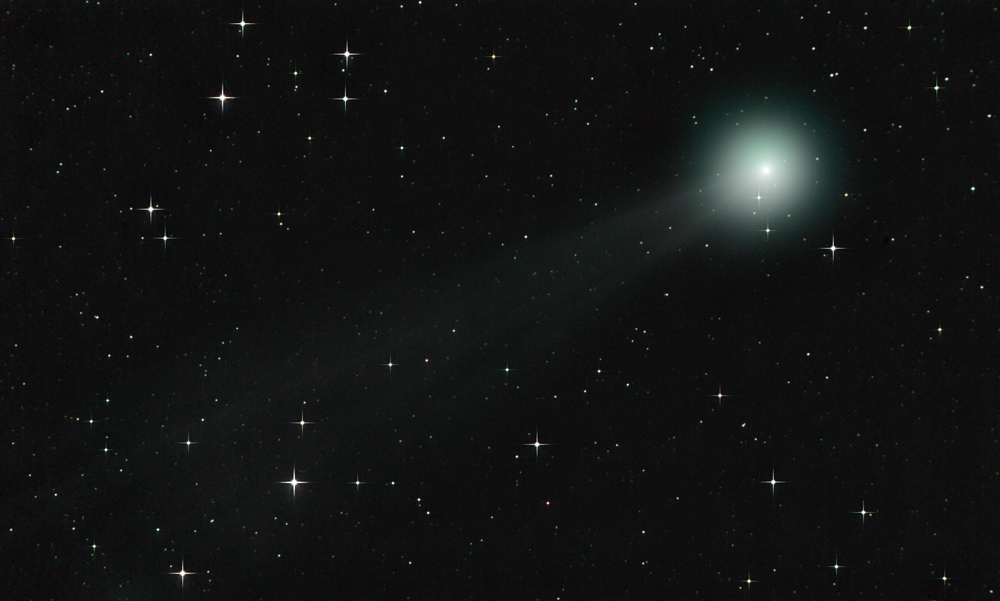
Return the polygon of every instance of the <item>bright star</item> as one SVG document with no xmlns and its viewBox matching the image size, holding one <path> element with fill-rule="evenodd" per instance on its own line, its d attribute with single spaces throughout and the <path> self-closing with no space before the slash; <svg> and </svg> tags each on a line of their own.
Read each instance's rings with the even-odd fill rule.
<svg viewBox="0 0 1000 601">
<path fill-rule="evenodd" d="M 781 483 L 787 483 L 784 481 L 779 481 L 775 480 L 774 469 L 772 469 L 772 478 L 767 481 L 759 481 L 760 483 L 764 483 L 768 484 L 772 486 L 772 498 L 775 493 L 775 488 L 776 484 Z"/>
<path fill-rule="evenodd" d="M 764 166 L 762 169 L 763 174 L 769 174 L 770 172 L 770 167 L 768 166 Z"/>
<path fill-rule="evenodd" d="M 835 570 L 835 581 L 836 583 L 839 573 L 839 569 L 847 567 L 848 566 L 839 565 L 839 554 L 835 556 L 835 564 L 830 566 L 825 566 Z"/>
<path fill-rule="evenodd" d="M 185 571 L 183 558 L 182 560 L 182 565 L 180 571 L 176 572 L 172 572 L 169 574 L 178 575 L 181 577 L 181 582 L 182 588 L 184 585 L 185 577 L 189 575 L 195 575 L 199 573 Z"/>
<path fill-rule="evenodd" d="M 769 233 L 773 231 L 777 231 L 770 228 L 769 227 L 769 221 L 768 219 L 766 228 L 762 230 L 758 230 L 758 231 L 762 231 L 766 233 L 767 241 L 769 241 Z"/>
<path fill-rule="evenodd" d="M 727 397 L 732 395 L 726 395 L 722 394 L 721 389 L 721 383 L 719 386 L 719 391 L 717 394 L 709 395 L 710 396 L 717 397 L 719 402 L 719 406 L 721 409 L 721 401 L 723 397 Z"/>
<path fill-rule="evenodd" d="M 364 482 L 360 481 L 359 477 L 359 473 L 356 473 L 356 480 L 348 483 L 352 484 L 356 486 L 356 493 L 359 493 L 359 489 L 361 484 L 365 484 L 368 482 Z"/>
<path fill-rule="evenodd" d="M 297 480 L 295 468 L 293 465 L 293 476 L 291 480 L 282 482 L 280 483 L 291 484 L 293 491 L 293 500 L 295 497 L 296 491 L 298 485 L 308 483 L 308 482 Z"/>
<path fill-rule="evenodd" d="M 748 577 L 745 581 L 741 581 L 743 582 L 747 585 L 748 591 L 749 589 L 751 584 L 755 582 L 760 582 L 758 581 L 754 581 L 750 579 L 750 572 L 748 568 Z"/>
<path fill-rule="evenodd" d="M 946 89 L 945 87 L 942 87 L 938 85 L 938 78 L 936 74 L 935 79 L 935 86 L 931 87 L 927 87 L 926 89 L 933 89 L 935 92 L 935 99 L 937 102 L 938 98 L 938 94 L 939 90 Z"/>
<path fill-rule="evenodd" d="M 760 208 L 760 201 L 766 197 L 761 196 L 759 186 L 758 188 L 758 192 L 757 196 L 750 198 L 754 198 L 757 200 L 758 204 L 758 211 Z"/>
<path fill-rule="evenodd" d="M 151 196 L 150 194 L 150 203 L 148 207 L 139 208 L 135 208 L 132 210 L 138 210 L 147 211 L 149 215 L 150 224 L 152 219 L 154 211 L 159 211 L 164 209 L 154 207 Z"/>
<path fill-rule="evenodd" d="M 503 58 L 502 56 L 496 55 L 496 51 L 494 43 L 492 55 L 488 55 L 484 57 L 486 58 L 490 58 L 492 61 L 493 66 L 495 66 L 495 60 L 498 58 Z"/>
<path fill-rule="evenodd" d="M 166 232 L 166 228 L 164 224 L 164 232 L 162 236 L 153 237 L 152 239 L 160 240 L 163 242 L 164 252 L 166 249 L 167 241 L 177 239 L 174 237 L 168 236 Z M 142 237 L 142 239 L 146 239 L 146 237 Z"/>
<path fill-rule="evenodd" d="M 220 95 L 213 97 L 209 97 L 207 98 L 218 100 L 220 103 L 220 109 L 224 114 L 224 107 L 226 101 L 238 98 L 238 97 L 227 96 L 224 91 L 224 82 L 221 87 Z"/>
<path fill-rule="evenodd" d="M 535 447 L 536 455 L 536 462 L 537 460 L 540 446 L 549 446 L 550 443 L 540 443 L 538 439 L 538 433 L 536 428 L 536 439 L 534 443 L 525 443 L 524 446 L 531 446 Z"/>
<path fill-rule="evenodd" d="M 344 104 L 344 110 L 346 116 L 348 101 L 357 100 L 357 98 L 349 97 L 347 96 L 346 85 L 345 86 L 344 96 L 341 98 L 336 98 L 333 100 L 341 100 Z"/>
<path fill-rule="evenodd" d="M 304 426 L 308 424 L 312 424 L 315 422 L 306 422 L 304 419 L 304 410 L 300 415 L 300 422 L 289 422 L 295 424 L 300 425 L 300 436 L 304 435 Z"/>
<path fill-rule="evenodd" d="M 252 25 L 257 23 L 252 23 L 246 22 L 244 17 L 244 13 L 241 9 L 241 21 L 234 23 L 228 23 L 231 25 L 241 26 L 241 38 L 243 37 L 245 28 L 248 25 Z"/>
<path fill-rule="evenodd" d="M 190 453 L 190 448 L 192 444 L 199 444 L 196 442 L 192 442 L 190 439 L 190 434 L 188 431 L 187 439 L 186 441 L 182 441 L 177 443 L 178 444 L 182 444 L 186 445 L 187 454 L 189 455 Z"/>
<path fill-rule="evenodd" d="M 862 518 L 863 524 L 865 523 L 865 518 L 870 515 L 872 515 L 876 512 L 870 512 L 865 510 L 865 503 L 863 499 L 863 503 L 862 510 L 854 512 L 852 513 L 860 514 Z"/>
<path fill-rule="evenodd" d="M 827 250 L 831 251 L 831 258 L 832 262 L 835 262 L 835 254 L 837 250 L 843 250 L 847 248 L 843 247 L 836 247 L 835 242 L 835 237 L 832 237 L 831 247 L 821 247 L 820 250 Z"/>
<path fill-rule="evenodd" d="M 349 40 L 345 39 L 345 51 L 340 53 L 333 53 L 336 55 L 345 57 L 345 68 L 349 67 L 350 58 L 356 56 L 362 55 L 358 53 L 351 53 L 349 50 Z"/>
<path fill-rule="evenodd" d="M 385 364 L 380 364 L 389 368 L 389 373 L 391 377 L 392 372 L 392 368 L 398 364 L 393 363 L 391 359 L 391 355 L 390 354 L 389 362 Z"/>
<path fill-rule="evenodd" d="M 902 29 L 906 29 L 908 34 L 908 40 L 912 29 L 916 28 L 920 28 L 918 27 L 913 27 L 911 23 L 909 16 L 908 18 L 908 25 L 904 27 L 899 27 Z"/>
</svg>

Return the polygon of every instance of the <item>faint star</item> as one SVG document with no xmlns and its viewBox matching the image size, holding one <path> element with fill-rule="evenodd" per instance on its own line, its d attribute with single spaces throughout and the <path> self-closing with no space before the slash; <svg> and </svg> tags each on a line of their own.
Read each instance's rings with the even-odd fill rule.
<svg viewBox="0 0 1000 601">
<path fill-rule="evenodd" d="M 282 482 L 280 483 L 291 484 L 293 491 L 293 499 L 295 498 L 297 487 L 298 485 L 308 483 L 308 482 L 297 480 L 295 468 L 293 465 L 293 476 L 291 480 Z"/>
<path fill-rule="evenodd" d="M 931 89 L 935 91 L 935 98 L 936 102 L 938 100 L 938 96 L 939 90 L 947 89 L 947 88 L 939 86 L 938 83 L 938 78 L 939 77 L 935 76 L 935 86 L 931 87 L 927 87 L 926 89 Z"/>
<path fill-rule="evenodd" d="M 221 87 L 220 95 L 213 97 L 209 97 L 207 98 L 218 100 L 220 103 L 220 109 L 224 114 L 225 101 L 235 99 L 238 97 L 227 96 L 224 91 L 224 82 Z"/>
<path fill-rule="evenodd" d="M 172 572 L 169 574 L 179 575 L 181 579 L 181 584 L 183 588 L 186 576 L 191 575 L 195 575 L 199 573 L 185 571 L 183 558 L 182 560 L 182 564 L 181 569 L 177 572 Z"/>
<path fill-rule="evenodd" d="M 531 446 L 535 447 L 536 455 L 536 462 L 537 460 L 540 446 L 549 446 L 550 443 L 540 443 L 538 439 L 538 432 L 536 428 L 536 439 L 534 443 L 525 443 L 524 446 Z"/>
<path fill-rule="evenodd" d="M 228 23 L 231 25 L 241 26 L 241 38 L 243 37 L 245 28 L 248 25 L 253 25 L 257 23 L 250 23 L 245 21 L 244 15 L 244 11 L 241 10 L 241 21 L 234 23 Z"/>
<path fill-rule="evenodd" d="M 862 518 L 863 524 L 865 523 L 865 520 L 867 516 L 872 515 L 876 512 L 870 512 L 866 510 L 864 499 L 863 502 L 862 510 L 854 512 L 852 513 L 860 514 Z"/>
<path fill-rule="evenodd" d="M 835 254 L 837 250 L 843 250 L 847 248 L 843 247 L 836 247 L 835 242 L 835 237 L 832 237 L 831 247 L 821 247 L 820 250 L 827 250 L 831 251 L 831 258 L 832 262 L 835 262 Z"/>
<path fill-rule="evenodd" d="M 772 486 L 772 498 L 775 493 L 775 488 L 776 484 L 781 483 L 787 483 L 784 481 L 776 481 L 774 474 L 774 469 L 772 469 L 772 478 L 767 481 L 759 481 L 760 483 L 764 483 L 768 484 Z"/>
<path fill-rule="evenodd" d="M 293 62 L 293 71 L 288 73 L 289 74 L 293 75 L 293 79 L 294 91 L 297 91 L 297 77 L 299 74 L 303 74 L 303 72 L 298 71 L 297 68 Z"/>
<path fill-rule="evenodd" d="M 761 230 L 758 230 L 766 233 L 766 238 L 768 242 L 769 240 L 769 233 L 773 231 L 777 231 L 770 228 L 769 227 L 769 219 L 768 221 L 765 229 Z"/>
<path fill-rule="evenodd" d="M 313 424 L 315 422 L 306 422 L 304 419 L 304 410 L 300 415 L 300 421 L 296 422 L 289 422 L 295 424 L 300 425 L 300 436 L 304 435 L 304 426 L 309 424 Z"/>
<path fill-rule="evenodd" d="M 154 211 L 159 211 L 164 209 L 154 207 L 151 196 L 150 197 L 150 203 L 148 207 L 138 208 L 132 210 L 137 210 L 148 211 L 150 224 L 152 219 Z"/>
</svg>

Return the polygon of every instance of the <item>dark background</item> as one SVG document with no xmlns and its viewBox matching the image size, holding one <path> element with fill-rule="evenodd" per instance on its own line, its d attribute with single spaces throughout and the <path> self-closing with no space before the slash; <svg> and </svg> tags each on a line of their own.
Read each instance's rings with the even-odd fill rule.
<svg viewBox="0 0 1000 601">
<path fill-rule="evenodd" d="M 997 181 L 1000 13 L 988 3 L 610 2 L 400 2 L 391 3 L 6 2 L 0 27 L 0 220 L 3 464 L 0 473 L 0 597 L 12 599 L 315 599 L 990 598 L 998 583 Z M 787 211 L 727 215 L 703 189 L 719 138 L 764 114 L 808 114 L 804 134 L 821 152 L 808 200 Z M 830 260 L 830 233 L 845 249 Z M 223 81 L 231 102 L 213 101 Z M 291 494 L 292 468 L 305 483 Z"/>
</svg>

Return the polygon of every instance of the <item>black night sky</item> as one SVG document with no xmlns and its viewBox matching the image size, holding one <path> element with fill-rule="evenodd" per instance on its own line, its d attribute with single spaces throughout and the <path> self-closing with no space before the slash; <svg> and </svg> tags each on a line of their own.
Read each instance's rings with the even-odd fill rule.
<svg viewBox="0 0 1000 601">
<path fill-rule="evenodd" d="M 1000 449 L 998 445 L 998 161 L 1000 117 L 1000 12 L 988 2 L 313 2 L 5 2 L 0 23 L 0 272 L 2 443 L 0 526 L 0 599 L 190 599 L 991 599 L 1000 588 Z"/>
</svg>

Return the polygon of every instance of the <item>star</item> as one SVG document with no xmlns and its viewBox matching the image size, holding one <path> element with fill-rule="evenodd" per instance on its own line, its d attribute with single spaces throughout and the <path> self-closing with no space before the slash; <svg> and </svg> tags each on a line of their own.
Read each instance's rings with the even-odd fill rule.
<svg viewBox="0 0 1000 601">
<path fill-rule="evenodd" d="M 287 73 L 293 75 L 293 87 L 294 85 L 293 91 L 297 91 L 297 79 L 298 75 L 304 73 L 297 70 L 297 66 L 293 62 L 293 71 Z"/>
<path fill-rule="evenodd" d="M 550 443 L 540 443 L 538 440 L 538 433 L 536 428 L 536 439 L 534 443 L 525 443 L 524 446 L 531 446 L 535 447 L 536 455 L 536 462 L 537 460 L 540 446 L 549 446 Z"/>
<path fill-rule="evenodd" d="M 181 579 L 181 584 L 183 588 L 186 576 L 200 574 L 198 573 L 185 571 L 183 558 L 181 568 L 178 572 L 172 572 L 169 574 L 175 575 L 179 575 Z"/>
<path fill-rule="evenodd" d="M 244 11 L 241 10 L 241 21 L 234 23 L 228 23 L 231 25 L 241 26 L 241 38 L 243 37 L 245 28 L 248 25 L 253 25 L 257 23 L 250 23 L 245 21 L 244 15 Z"/>
<path fill-rule="evenodd" d="M 943 587 L 946 587 L 949 579 L 946 574 L 946 570 L 943 570 L 943 574 L 940 578 L 941 581 L 942 579 Z"/>
<path fill-rule="evenodd" d="M 836 247 L 835 243 L 835 239 L 832 235 L 831 247 L 821 247 L 820 250 L 827 250 L 831 251 L 831 258 L 832 262 L 835 262 L 835 254 L 837 250 L 843 250 L 847 248 L 843 247 Z"/>
<path fill-rule="evenodd" d="M 113 449 L 109 449 L 107 445 L 107 437 L 105 443 L 105 444 L 103 449 L 100 449 L 104 452 L 105 456 L 106 458 L 108 453 L 108 452 Z"/>
<path fill-rule="evenodd" d="M 835 570 L 835 584 L 839 573 L 839 569 L 847 567 L 848 566 L 839 565 L 839 553 L 835 558 L 835 564 L 830 566 L 825 566 Z"/>
<path fill-rule="evenodd" d="M 96 545 L 96 537 L 93 541 L 92 545 L 89 546 L 92 550 L 92 556 L 96 556 L 96 550 L 98 547 L 98 545 Z"/>
<path fill-rule="evenodd" d="M 389 368 L 389 373 L 391 377 L 392 372 L 392 368 L 398 364 L 393 363 L 391 359 L 391 355 L 390 354 L 389 362 L 385 364 L 380 364 Z"/>
<path fill-rule="evenodd" d="M 938 94 L 939 90 L 947 89 L 947 88 L 939 86 L 938 83 L 938 78 L 939 77 L 935 76 L 935 86 L 931 87 L 927 87 L 926 89 L 931 89 L 935 91 L 935 99 L 937 102 L 938 98 Z"/>
<path fill-rule="evenodd" d="M 749 589 L 751 584 L 755 582 L 760 582 L 751 580 L 750 576 L 750 572 L 748 568 L 748 576 L 746 580 L 740 582 L 744 582 L 747 586 L 748 591 Z"/>
<path fill-rule="evenodd" d="M 767 481 L 759 481 L 760 483 L 764 483 L 772 485 L 772 497 L 774 496 L 776 484 L 781 483 L 787 483 L 784 481 L 779 481 L 775 480 L 774 469 L 772 469 L 772 478 Z"/>
<path fill-rule="evenodd" d="M 357 98 L 349 97 L 347 96 L 346 85 L 345 86 L 344 96 L 341 98 L 334 98 L 334 100 L 341 100 L 344 104 L 344 111 L 346 116 L 348 101 L 357 100 Z"/>
<path fill-rule="evenodd" d="M 758 211 L 760 208 L 760 201 L 766 197 L 761 196 L 759 186 L 758 188 L 758 192 L 757 196 L 750 198 L 754 198 L 757 200 L 758 204 Z"/>
<path fill-rule="evenodd" d="M 721 401 L 723 397 L 732 396 L 730 395 L 725 395 L 721 393 L 721 383 L 719 387 L 719 391 L 717 394 L 709 395 L 710 396 L 717 397 L 719 401 L 719 406 L 721 409 Z"/>
<path fill-rule="evenodd" d="M 770 167 L 768 166 L 764 166 L 762 169 L 762 173 L 765 175 L 769 174 L 770 172 Z"/>
<path fill-rule="evenodd" d="M 758 230 L 766 233 L 766 238 L 768 242 L 769 240 L 769 236 L 770 232 L 774 231 L 778 231 L 770 228 L 769 227 L 769 221 L 768 219 L 766 228 L 762 230 Z"/>
<path fill-rule="evenodd" d="M 906 29 L 908 34 L 908 40 L 912 29 L 916 28 L 920 28 L 918 27 L 913 27 L 911 23 L 909 16 L 908 18 L 908 22 L 907 26 L 903 27 L 899 27 L 902 29 Z"/>
<path fill-rule="evenodd" d="M 938 329 L 937 327 L 936 330 L 939 336 L 939 340 L 940 340 L 944 330 L 939 323 Z"/>
<path fill-rule="evenodd" d="M 333 53 L 336 55 L 343 56 L 345 59 L 345 68 L 348 68 L 350 63 L 349 62 L 351 57 L 360 56 L 360 53 L 351 53 L 349 50 L 349 40 L 345 39 L 345 51 L 340 53 Z"/>
<path fill-rule="evenodd" d="M 293 499 L 295 498 L 297 487 L 298 485 L 308 483 L 308 482 L 297 480 L 295 468 L 293 465 L 293 476 L 291 480 L 282 482 L 280 483 L 291 484 L 293 491 Z"/>
<path fill-rule="evenodd" d="M 151 196 L 150 197 L 150 203 L 148 207 L 138 208 L 132 210 L 138 210 L 147 211 L 149 215 L 150 224 L 152 219 L 154 211 L 160 211 L 164 209 L 154 207 Z"/>
<path fill-rule="evenodd" d="M 295 424 L 300 425 L 300 436 L 304 435 L 304 426 L 308 424 L 312 424 L 315 422 L 306 422 L 304 419 L 304 411 L 300 415 L 300 422 L 289 422 Z"/>
<path fill-rule="evenodd" d="M 360 481 L 359 477 L 359 473 L 360 472 L 356 473 L 356 480 L 348 483 L 356 486 L 356 494 L 359 494 L 360 485 L 368 483 Z"/>
<path fill-rule="evenodd" d="M 12 245 L 13 247 L 18 239 L 14 234 L 13 230 L 12 229 L 12 234 L 10 238 L 8 239 L 11 241 Z"/>
<path fill-rule="evenodd" d="M 199 444 L 196 442 L 192 442 L 190 439 L 190 433 L 188 433 L 187 439 L 188 440 L 177 443 L 178 444 L 185 444 L 186 446 L 188 456 L 190 453 L 190 446 L 193 444 Z"/>
<path fill-rule="evenodd" d="M 209 97 L 207 98 L 218 100 L 220 103 L 220 109 L 224 114 L 224 107 L 227 100 L 237 99 L 238 97 L 227 96 L 224 91 L 224 82 L 221 87 L 220 95 L 213 97 Z"/>
<path fill-rule="evenodd" d="M 863 499 L 863 501 L 862 510 L 854 512 L 852 513 L 860 514 L 862 518 L 863 524 L 864 525 L 866 517 L 870 515 L 872 515 L 876 512 L 870 512 L 865 510 L 865 503 Z"/>
<path fill-rule="evenodd" d="M 490 55 L 485 56 L 485 58 L 490 58 L 492 61 L 492 66 L 495 66 L 495 60 L 498 58 L 503 58 L 503 56 L 496 55 L 496 50 L 494 44 L 492 54 Z"/>
<path fill-rule="evenodd" d="M 164 231 L 163 236 L 157 237 L 154 239 L 162 240 L 165 253 L 167 242 L 169 240 L 173 240 L 177 238 L 173 237 L 167 236 L 165 224 L 164 226 Z M 145 237 L 142 238 L 145 239 Z"/>
</svg>

